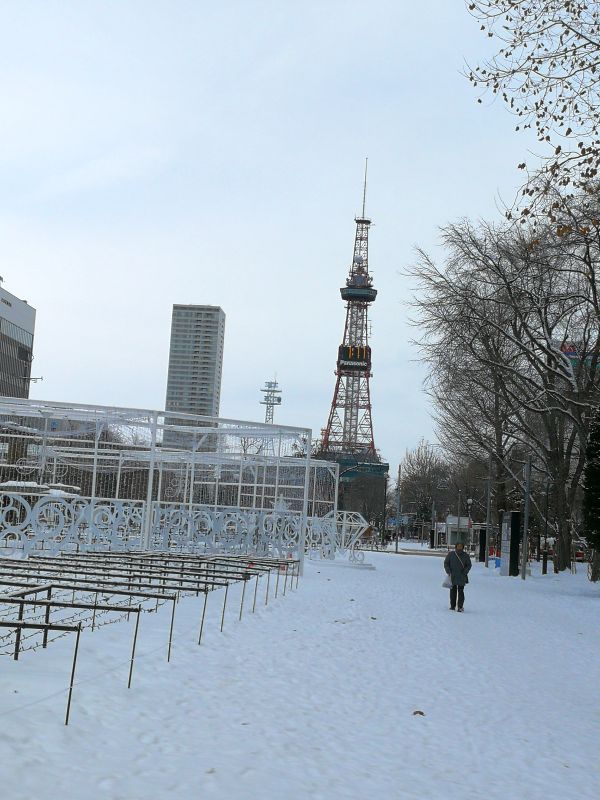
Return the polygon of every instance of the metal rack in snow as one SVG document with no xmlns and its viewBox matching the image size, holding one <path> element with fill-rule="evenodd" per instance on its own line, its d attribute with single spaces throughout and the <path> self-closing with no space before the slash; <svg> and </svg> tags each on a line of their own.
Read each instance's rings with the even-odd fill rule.
<svg viewBox="0 0 600 800">
<path fill-rule="evenodd" d="M 143 612 L 156 612 L 163 603 L 171 603 L 171 611 L 167 647 L 167 661 L 170 661 L 176 605 L 182 596 L 202 597 L 197 643 L 202 643 L 208 596 L 216 590 L 223 589 L 223 604 L 220 619 L 220 631 L 224 627 L 229 585 L 242 582 L 239 619 L 243 616 L 245 602 L 252 603 L 252 613 L 256 610 L 260 579 L 265 578 L 264 603 L 268 604 L 270 594 L 276 597 L 299 585 L 300 560 L 228 555 L 206 555 L 141 551 L 117 552 L 64 553 L 56 557 L 34 556 L 24 560 L 0 558 L 0 629 L 0 655 L 12 656 L 16 661 L 24 651 L 46 648 L 49 643 L 70 633 L 76 633 L 65 721 L 68 725 L 81 630 L 87 628 L 94 629 L 133 617 L 135 621 L 129 665 L 128 688 L 131 687 L 140 616 Z M 254 583 L 248 593 L 246 588 L 250 582 Z"/>
</svg>

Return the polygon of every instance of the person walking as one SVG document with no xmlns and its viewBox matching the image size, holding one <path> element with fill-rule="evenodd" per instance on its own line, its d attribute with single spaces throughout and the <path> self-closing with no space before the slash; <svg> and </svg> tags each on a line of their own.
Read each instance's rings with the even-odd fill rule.
<svg viewBox="0 0 600 800">
<path fill-rule="evenodd" d="M 449 552 L 446 557 L 444 563 L 444 568 L 451 581 L 450 596 L 450 610 L 456 610 L 462 613 L 464 604 L 464 587 L 468 582 L 468 574 L 472 565 L 469 555 L 464 549 L 464 544 L 461 542 L 457 542 L 454 550 Z"/>
</svg>

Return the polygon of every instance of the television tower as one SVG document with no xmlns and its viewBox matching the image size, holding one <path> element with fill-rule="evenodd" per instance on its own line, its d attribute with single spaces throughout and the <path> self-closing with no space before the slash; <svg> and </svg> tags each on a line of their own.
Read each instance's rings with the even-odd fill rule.
<svg viewBox="0 0 600 800">
<path fill-rule="evenodd" d="M 340 290 L 342 300 L 346 302 L 346 318 L 343 339 L 343 343 L 339 346 L 336 370 L 336 383 L 327 425 L 323 431 L 321 447 L 323 454 L 333 457 L 344 455 L 354 456 L 356 460 L 377 461 L 373 431 L 369 381 L 371 377 L 371 349 L 369 345 L 368 308 L 378 294 L 373 287 L 368 264 L 368 235 L 371 222 L 365 215 L 367 175 L 367 160 L 365 160 L 362 212 L 361 216 L 355 218 L 356 228 L 353 256 L 346 283 Z"/>
</svg>

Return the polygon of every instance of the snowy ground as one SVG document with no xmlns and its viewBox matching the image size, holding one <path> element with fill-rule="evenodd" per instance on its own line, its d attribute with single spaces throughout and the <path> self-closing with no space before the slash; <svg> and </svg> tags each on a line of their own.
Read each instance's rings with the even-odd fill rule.
<svg viewBox="0 0 600 800">
<path fill-rule="evenodd" d="M 165 663 L 169 609 L 142 617 L 133 686 L 127 691 L 127 664 L 133 621 L 83 633 L 70 726 L 62 725 L 73 640 L 67 637 L 44 651 L 23 654 L 21 662 L 0 657 L 0 797 L 4 800 L 190 800 L 205 798 L 240 800 L 434 799 L 511 798 L 518 800 L 582 800 L 599 797 L 600 686 L 600 587 L 589 584 L 584 575 L 535 576 L 527 580 L 501 578 L 475 564 L 463 616 L 448 610 L 439 559 L 367 552 L 377 570 L 360 570 L 334 563 L 309 563 L 298 591 L 273 600 L 260 606 L 238 623 L 236 593 L 231 589 L 224 634 L 219 633 L 221 593 L 210 596 L 205 642 L 196 646 L 201 600 L 186 598 L 177 607 L 172 662 Z"/>
</svg>

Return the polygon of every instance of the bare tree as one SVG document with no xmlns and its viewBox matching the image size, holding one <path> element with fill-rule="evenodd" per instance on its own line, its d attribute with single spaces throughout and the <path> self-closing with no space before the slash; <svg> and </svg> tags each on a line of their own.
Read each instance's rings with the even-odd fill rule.
<svg viewBox="0 0 600 800">
<path fill-rule="evenodd" d="M 239 440 L 239 444 L 240 452 L 244 455 L 259 454 L 263 453 L 265 446 L 265 441 L 262 437 L 242 436 Z"/>
<path fill-rule="evenodd" d="M 415 513 L 418 520 L 429 521 L 435 512 L 445 511 L 447 506 L 448 472 L 448 464 L 440 453 L 423 438 L 415 449 L 407 450 L 401 464 L 401 494 L 403 506 Z"/>
<path fill-rule="evenodd" d="M 498 43 L 497 54 L 468 70 L 468 76 L 473 85 L 500 96 L 517 119 L 516 130 L 532 128 L 545 149 L 542 155 L 542 169 L 522 163 L 518 167 L 529 172 L 529 180 L 523 191 L 526 200 L 520 209 L 521 220 L 527 220 L 539 204 L 552 217 L 563 201 L 557 190 L 569 199 L 573 192 L 596 192 L 600 159 L 600 106 L 598 92 L 600 76 L 600 8 L 598 3 L 583 0 L 467 0 L 468 10 L 478 21 L 484 34 Z"/>
<path fill-rule="evenodd" d="M 552 225 L 534 232 L 463 223 L 446 227 L 443 234 L 448 257 L 444 268 L 439 268 L 423 253 L 413 275 L 419 280 L 418 321 L 424 332 L 419 344 L 431 368 L 428 388 L 436 404 L 440 440 L 458 456 L 480 458 L 490 453 L 495 463 L 499 503 L 505 503 L 508 486 L 522 486 L 522 467 L 526 454 L 531 452 L 538 472 L 549 477 L 552 487 L 552 524 L 559 541 L 559 567 L 565 569 L 570 563 L 571 526 L 583 467 L 590 411 L 597 401 L 600 339 L 594 279 L 577 263 L 598 263 L 589 240 L 582 244 L 569 237 L 585 235 L 575 230 L 560 237 Z"/>
</svg>

